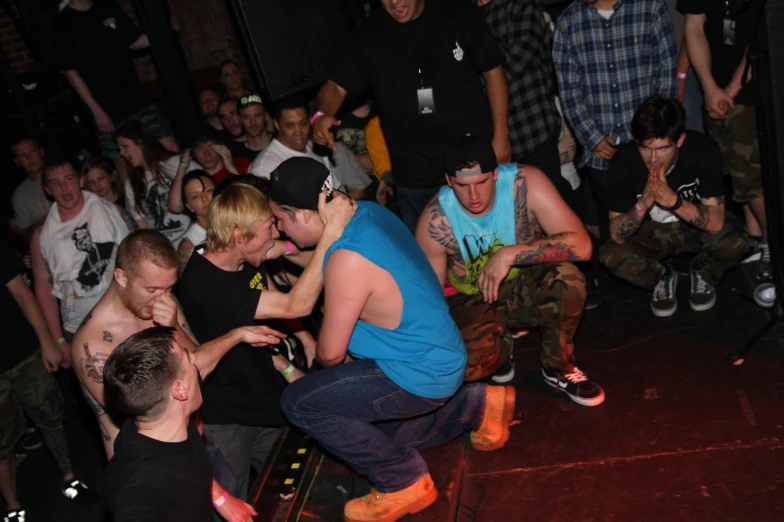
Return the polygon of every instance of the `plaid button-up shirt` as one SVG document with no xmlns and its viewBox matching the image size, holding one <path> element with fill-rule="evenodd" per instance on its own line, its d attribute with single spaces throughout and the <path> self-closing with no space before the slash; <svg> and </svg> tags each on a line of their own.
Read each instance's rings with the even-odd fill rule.
<svg viewBox="0 0 784 522">
<path fill-rule="evenodd" d="M 513 160 L 518 161 L 530 153 L 560 126 L 560 117 L 554 102 L 556 91 L 549 37 L 543 11 L 537 0 L 493 0 L 485 6 L 485 18 L 505 56 L 505 70 L 509 88 L 509 136 Z"/>
<path fill-rule="evenodd" d="M 577 138 L 585 147 L 583 163 L 593 168 L 607 170 L 609 162 L 598 158 L 592 153 L 606 137 L 623 142 L 632 141 L 630 123 L 637 108 L 647 97 L 657 94 L 670 98 L 676 97 L 677 81 L 677 53 L 672 22 L 667 5 L 661 0 L 620 0 L 615 4 L 613 13 L 609 19 L 603 18 L 595 7 L 585 4 L 583 0 L 575 0 L 561 15 L 556 24 L 553 54 L 564 113 Z"/>
</svg>

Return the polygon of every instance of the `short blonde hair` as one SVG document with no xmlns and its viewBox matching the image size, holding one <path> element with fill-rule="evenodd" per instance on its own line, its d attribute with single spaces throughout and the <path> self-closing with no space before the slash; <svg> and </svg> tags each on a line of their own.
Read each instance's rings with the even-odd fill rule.
<svg viewBox="0 0 784 522">
<path fill-rule="evenodd" d="M 234 244 L 233 232 L 238 228 L 243 238 L 247 240 L 253 237 L 252 229 L 254 225 L 272 218 L 273 216 L 269 206 L 267 197 L 257 189 L 249 185 L 237 183 L 228 187 L 220 194 L 214 197 L 210 205 L 207 218 L 207 249 L 213 251 L 224 251 L 230 249 Z"/>
</svg>

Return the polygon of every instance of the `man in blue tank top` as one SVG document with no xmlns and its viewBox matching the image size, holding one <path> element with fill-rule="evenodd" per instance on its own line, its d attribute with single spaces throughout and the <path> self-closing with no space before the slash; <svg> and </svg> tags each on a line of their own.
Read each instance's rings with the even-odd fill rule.
<svg viewBox="0 0 784 522">
<path fill-rule="evenodd" d="M 324 318 L 317 344 L 317 360 L 324 369 L 299 379 L 286 389 L 281 406 L 288 419 L 359 473 L 368 477 L 375 489 L 367 496 L 349 501 L 343 510 L 346 521 L 390 521 L 427 508 L 438 496 L 426 466 L 418 451 L 447 442 L 469 430 L 474 448 L 486 451 L 500 448 L 507 441 L 514 412 L 515 388 L 478 384 L 462 386 L 467 354 L 459 331 L 450 316 L 438 281 L 427 259 L 404 224 L 390 212 L 375 203 L 359 202 L 359 208 L 342 235 L 328 250 L 324 258 Z M 323 227 L 316 209 L 320 190 L 332 188 L 332 175 L 322 163 L 308 158 L 292 158 L 281 164 L 271 175 L 270 198 L 278 228 L 302 249 L 318 243 Z"/>
<path fill-rule="evenodd" d="M 513 164 L 498 165 L 490 142 L 466 136 L 450 155 L 445 166 L 447 183 L 430 203 L 418 222 L 416 238 L 430 261 L 442 286 L 449 282 L 445 291 L 452 316 L 466 341 L 468 356 L 466 380 L 472 381 L 494 375 L 495 382 L 510 382 L 515 374 L 512 359 L 513 332 L 533 326 L 541 328 L 543 338 L 540 358 L 545 382 L 581 405 L 594 406 L 604 402 L 604 392 L 574 365 L 573 338 L 584 309 L 585 289 L 583 276 L 572 262 L 591 259 L 591 243 L 583 224 L 563 200 L 548 178 L 537 168 Z"/>
</svg>

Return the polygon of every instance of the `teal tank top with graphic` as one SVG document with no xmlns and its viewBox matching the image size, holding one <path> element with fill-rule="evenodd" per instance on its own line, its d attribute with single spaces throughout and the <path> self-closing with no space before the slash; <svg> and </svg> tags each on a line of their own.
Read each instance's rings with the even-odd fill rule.
<svg viewBox="0 0 784 522">
<path fill-rule="evenodd" d="M 472 216 L 463 208 L 452 190 L 449 186 L 442 186 L 439 192 L 439 201 L 449 222 L 460 249 L 466 270 L 465 279 L 459 278 L 452 271 L 448 269 L 448 281 L 462 294 L 480 294 L 477 284 L 478 277 L 491 256 L 502 247 L 516 244 L 515 231 L 514 189 L 518 168 L 516 163 L 499 164 L 494 205 L 489 213 L 481 217 Z M 517 275 L 519 270 L 512 267 L 506 280 L 511 279 Z"/>
</svg>

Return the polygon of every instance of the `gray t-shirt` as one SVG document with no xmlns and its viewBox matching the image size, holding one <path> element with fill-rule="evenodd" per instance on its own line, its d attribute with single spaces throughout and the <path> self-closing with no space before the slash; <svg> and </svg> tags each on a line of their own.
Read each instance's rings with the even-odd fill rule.
<svg viewBox="0 0 784 522">
<path fill-rule="evenodd" d="M 23 182 L 16 188 L 12 196 L 12 205 L 14 213 L 16 225 L 21 228 L 28 228 L 40 219 L 46 216 L 52 204 L 47 200 L 41 181 L 35 182 L 27 176 Z"/>
</svg>

